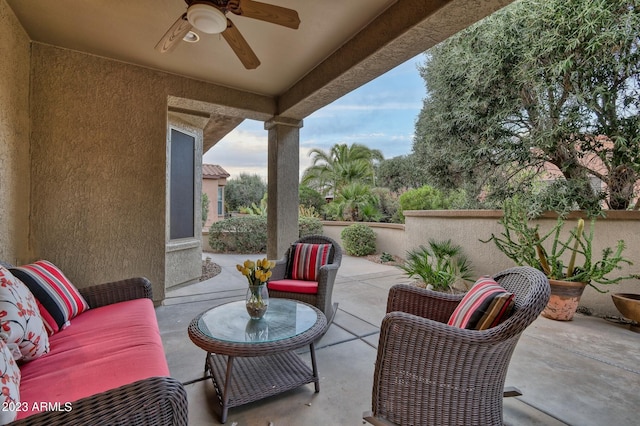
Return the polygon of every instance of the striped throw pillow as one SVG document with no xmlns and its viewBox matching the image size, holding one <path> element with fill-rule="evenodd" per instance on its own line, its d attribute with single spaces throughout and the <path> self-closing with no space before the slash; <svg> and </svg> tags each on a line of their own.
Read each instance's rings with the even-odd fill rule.
<svg viewBox="0 0 640 426">
<path fill-rule="evenodd" d="M 45 260 L 41 260 L 31 264 L 14 268 L 10 271 L 29 288 L 37 300 L 41 315 L 50 335 L 55 333 L 64 328 L 72 318 L 89 309 L 88 304 L 77 289 L 55 265 Z"/>
<path fill-rule="evenodd" d="M 332 246 L 331 244 L 317 244 L 297 243 L 299 244 L 292 244 L 289 269 L 291 279 L 298 280 L 317 281 L 319 270 L 321 266 L 327 264 Z"/>
<path fill-rule="evenodd" d="M 514 302 L 514 295 L 506 290 L 490 277 L 481 277 L 465 295 L 450 317 L 448 325 L 466 329 L 483 330 L 493 327 L 499 324 L 509 316 L 513 308 Z"/>
</svg>

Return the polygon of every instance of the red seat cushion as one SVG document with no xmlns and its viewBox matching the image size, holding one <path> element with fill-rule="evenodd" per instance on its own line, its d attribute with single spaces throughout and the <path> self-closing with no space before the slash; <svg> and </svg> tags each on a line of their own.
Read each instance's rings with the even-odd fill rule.
<svg viewBox="0 0 640 426">
<path fill-rule="evenodd" d="M 152 301 L 148 299 L 137 299 L 89 310 L 77 316 L 69 326 L 50 337 L 50 353 L 21 366 L 22 378 L 20 388 L 21 401 L 31 410 L 34 404 L 44 402 L 59 403 L 64 407 L 65 402 L 70 402 L 146 378 L 157 376 L 168 376 L 169 372 L 162 344 Z M 18 418 L 24 418 L 39 411 L 18 412 Z"/>
<path fill-rule="evenodd" d="M 280 280 L 268 281 L 268 289 L 273 290 L 287 292 L 301 293 L 308 294 L 317 294 L 318 286 L 318 282 L 314 281 L 297 280 L 289 279 L 284 279 Z"/>
</svg>

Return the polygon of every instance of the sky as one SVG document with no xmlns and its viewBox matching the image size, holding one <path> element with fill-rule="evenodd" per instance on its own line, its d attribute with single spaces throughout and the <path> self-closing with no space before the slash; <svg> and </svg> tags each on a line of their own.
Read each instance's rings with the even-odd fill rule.
<svg viewBox="0 0 640 426">
<path fill-rule="evenodd" d="M 303 126 L 300 130 L 300 174 L 311 165 L 310 150 L 315 148 L 327 151 L 336 144 L 345 143 L 349 145 L 356 143 L 362 144 L 372 149 L 379 149 L 386 159 L 411 153 L 415 121 L 422 107 L 422 102 L 425 96 L 424 80 L 419 75 L 418 66 L 424 64 L 424 55 L 421 54 L 317 111 L 303 120 Z M 230 174 L 232 179 L 241 173 L 257 174 L 267 181 L 267 134 L 262 121 L 246 120 L 203 155 L 203 162 L 209 164 L 218 164 Z"/>
</svg>

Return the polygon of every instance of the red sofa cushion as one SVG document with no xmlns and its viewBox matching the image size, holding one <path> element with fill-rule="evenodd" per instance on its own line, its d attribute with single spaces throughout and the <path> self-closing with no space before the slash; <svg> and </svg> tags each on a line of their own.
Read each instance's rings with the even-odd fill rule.
<svg viewBox="0 0 640 426">
<path fill-rule="evenodd" d="M 21 366 L 22 378 L 20 388 L 21 402 L 30 410 L 18 412 L 18 419 L 38 413 L 37 406 L 35 411 L 33 404 L 59 402 L 63 408 L 66 402 L 70 402 L 154 376 L 170 376 L 162 344 L 152 301 L 148 299 L 137 299 L 89 310 L 76 317 L 69 326 L 50 337 L 50 353 Z"/>
<path fill-rule="evenodd" d="M 317 294 L 318 286 L 318 282 L 314 281 L 310 281 L 289 279 L 284 279 L 280 280 L 268 281 L 268 289 L 286 292 L 302 293 L 307 294 Z"/>
</svg>

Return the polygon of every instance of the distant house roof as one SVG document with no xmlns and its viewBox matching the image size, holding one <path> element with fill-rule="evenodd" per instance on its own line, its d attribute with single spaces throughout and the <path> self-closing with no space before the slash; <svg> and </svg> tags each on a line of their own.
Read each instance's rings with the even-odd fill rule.
<svg viewBox="0 0 640 426">
<path fill-rule="evenodd" d="M 226 178 L 230 176 L 230 174 L 224 170 L 221 166 L 217 165 L 209 164 L 202 164 L 203 175 L 203 179 L 217 179 Z"/>
</svg>

